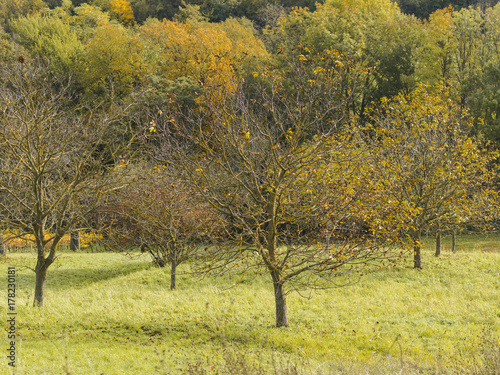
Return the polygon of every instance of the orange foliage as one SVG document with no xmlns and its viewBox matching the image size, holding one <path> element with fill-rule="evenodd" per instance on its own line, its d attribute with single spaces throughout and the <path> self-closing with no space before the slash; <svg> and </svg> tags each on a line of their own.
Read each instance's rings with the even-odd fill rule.
<svg viewBox="0 0 500 375">
<path fill-rule="evenodd" d="M 34 235 L 25 235 L 21 237 L 15 237 L 17 234 L 14 232 L 3 232 L 3 241 L 7 241 L 5 245 L 10 249 L 29 248 L 34 246 Z M 85 247 L 89 245 L 93 242 L 100 239 L 100 236 L 94 233 L 85 233 L 81 232 L 80 235 L 80 243 L 81 247 Z M 70 234 L 65 234 L 59 243 L 59 246 L 69 246 L 70 242 Z M 48 239 L 53 235 L 49 233 L 50 234 L 46 234 L 45 239 Z"/>
<path fill-rule="evenodd" d="M 215 83 L 226 85 L 238 77 L 239 71 L 243 66 L 243 58 L 248 55 L 254 56 L 259 60 L 265 59 L 267 54 L 263 45 L 252 33 L 252 29 L 234 20 L 230 20 L 220 24 L 199 23 L 193 24 L 167 20 L 159 21 L 155 20 L 141 26 L 141 36 L 145 46 L 144 54 L 151 73 L 159 75 L 171 80 L 185 76 L 191 76 L 198 80 L 205 85 L 210 85 Z"/>
</svg>

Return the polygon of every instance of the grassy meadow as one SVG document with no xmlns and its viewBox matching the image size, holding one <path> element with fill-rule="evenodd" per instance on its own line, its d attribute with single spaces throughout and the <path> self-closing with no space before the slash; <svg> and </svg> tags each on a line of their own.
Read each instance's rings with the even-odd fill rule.
<svg viewBox="0 0 500 375">
<path fill-rule="evenodd" d="M 35 267 L 34 254 L 13 252 L 0 262 L 1 283 L 7 284 L 7 266 L 16 266 L 17 366 L 14 372 L 7 365 L 6 355 L 1 355 L 0 374 L 293 374 L 426 374 L 497 373 L 500 369 L 500 235 L 473 236 L 461 235 L 457 253 L 446 251 L 446 238 L 441 258 L 434 258 L 430 238 L 423 254 L 423 270 L 412 270 L 410 258 L 390 269 L 371 271 L 352 286 L 288 295 L 289 329 L 274 329 L 274 304 L 272 288 L 266 275 L 241 279 L 228 275 L 218 278 L 197 278 L 187 274 L 188 266 L 179 267 L 178 290 L 169 291 L 169 270 L 152 267 L 146 254 L 132 258 L 113 253 L 63 252 L 49 270 L 44 309 L 33 309 L 34 272 L 22 266 Z M 7 302 L 6 287 L 0 289 L 0 314 L 5 328 L 7 319 Z M 5 332 L 0 341 L 3 354 L 8 350 Z"/>
</svg>

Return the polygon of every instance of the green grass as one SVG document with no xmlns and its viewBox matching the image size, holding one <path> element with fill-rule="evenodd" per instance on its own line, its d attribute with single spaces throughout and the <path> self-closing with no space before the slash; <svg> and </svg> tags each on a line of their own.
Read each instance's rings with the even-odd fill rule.
<svg viewBox="0 0 500 375">
<path fill-rule="evenodd" d="M 247 362 L 272 367 L 273 358 L 285 367 L 290 360 L 308 373 L 458 373 L 482 358 L 476 354 L 485 328 L 497 346 L 500 329 L 500 252 L 459 251 L 453 255 L 447 252 L 437 259 L 424 250 L 422 271 L 411 270 L 411 258 L 395 268 L 370 272 L 352 286 L 309 293 L 310 298 L 304 298 L 293 292 L 288 298 L 290 329 L 274 329 L 274 305 L 272 287 L 265 276 L 246 280 L 231 288 L 239 279 L 230 277 L 197 279 L 187 274 L 178 275 L 178 291 L 169 291 L 169 271 L 151 267 L 146 256 L 130 259 L 114 253 L 64 253 L 49 270 L 45 307 L 41 309 L 32 308 L 34 273 L 21 265 L 34 266 L 34 256 L 27 254 L 11 254 L 0 265 L 1 282 L 6 284 L 7 267 L 15 264 L 17 271 L 17 332 L 21 340 L 17 345 L 17 374 L 94 374 L 215 373 L 230 362 L 240 368 Z M 3 286 L 0 290 L 0 316 L 5 327 L 7 314 L 6 290 Z M 0 373 L 11 374 L 2 354 Z M 7 349 L 5 333 L 0 341 L 3 352 Z"/>
<path fill-rule="evenodd" d="M 488 252 L 500 252 L 500 233 L 490 233 L 486 234 L 462 234 L 457 236 L 456 251 L 459 252 L 473 252 L 477 251 Z M 451 235 L 442 235 L 442 252 L 451 252 Z M 422 238 L 425 248 L 435 250 L 435 238 L 431 236 L 427 236 Z"/>
</svg>

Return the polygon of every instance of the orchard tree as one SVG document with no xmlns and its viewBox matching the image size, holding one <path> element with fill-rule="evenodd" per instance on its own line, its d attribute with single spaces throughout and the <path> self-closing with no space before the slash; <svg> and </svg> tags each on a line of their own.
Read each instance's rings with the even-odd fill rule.
<svg viewBox="0 0 500 375">
<path fill-rule="evenodd" d="M 421 233 L 444 221 L 459 223 L 469 219 L 474 215 L 485 215 L 493 211 L 498 204 L 498 194 L 491 190 L 494 173 L 489 167 L 495 155 L 481 148 L 477 140 L 470 136 L 472 122 L 469 116 L 457 107 L 445 89 L 430 93 L 427 87 L 422 85 L 409 96 L 400 95 L 391 100 L 385 100 L 377 116 L 372 119 L 373 127 L 370 131 L 374 141 L 374 152 L 378 152 L 380 170 L 386 173 L 386 179 L 382 179 L 390 184 L 385 189 L 390 199 L 395 199 L 412 212 L 407 231 L 414 246 L 414 268 L 421 268 Z"/>
<path fill-rule="evenodd" d="M 170 264 L 171 270 L 171 280 L 170 287 L 173 291 L 176 287 L 176 270 L 179 265 L 188 260 L 194 260 L 201 246 L 211 240 L 214 234 L 222 230 L 221 221 L 208 209 L 207 204 L 188 192 L 178 180 L 169 176 L 163 166 L 155 166 L 150 163 L 141 163 L 137 165 L 129 165 L 125 168 L 133 171 L 126 172 L 128 181 L 126 187 L 109 195 L 107 200 L 99 209 L 98 217 L 100 226 L 106 231 L 108 244 L 115 250 L 119 249 L 125 251 L 140 248 L 142 252 L 148 252 L 156 265 L 162 268 Z"/>
<path fill-rule="evenodd" d="M 47 271 L 56 258 L 57 250 L 62 237 L 81 225 L 106 192 L 116 187 L 116 183 L 104 165 L 100 148 L 106 142 L 114 111 L 111 107 L 106 116 L 91 110 L 75 109 L 70 95 L 68 81 L 53 77 L 45 66 L 24 62 L 11 67 L 2 64 L 0 71 L 0 210 L 3 228 L 29 239 L 33 238 L 37 255 L 34 306 L 43 306 Z"/>
<path fill-rule="evenodd" d="M 287 292 L 293 289 L 331 287 L 334 277 L 358 265 L 389 256 L 389 247 L 380 247 L 391 241 L 395 232 L 388 222 L 400 212 L 384 199 L 369 158 L 355 130 L 344 126 L 346 103 L 353 88 L 345 85 L 346 70 L 354 68 L 338 54 L 325 55 L 329 68 L 314 66 L 301 54 L 289 62 L 291 74 L 283 77 L 281 69 L 263 71 L 253 80 L 236 82 L 231 86 L 217 85 L 215 89 L 206 87 L 198 109 L 158 113 L 147 133 L 150 144 L 154 141 L 158 146 L 152 155 L 174 172 L 225 220 L 227 231 L 214 239 L 215 245 L 206 248 L 204 261 L 209 270 L 218 272 L 230 268 L 247 270 L 257 268 L 268 273 L 273 284 L 277 327 L 289 326 L 286 299 Z"/>
</svg>

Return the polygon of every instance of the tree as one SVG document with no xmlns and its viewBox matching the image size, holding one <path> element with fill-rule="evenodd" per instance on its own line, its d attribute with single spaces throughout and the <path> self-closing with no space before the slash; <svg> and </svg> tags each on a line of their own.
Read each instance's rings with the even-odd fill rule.
<svg viewBox="0 0 500 375">
<path fill-rule="evenodd" d="M 446 8 L 452 1 L 440 0 L 398 0 L 397 3 L 400 8 L 404 12 L 408 14 L 412 14 L 419 18 L 424 19 L 428 18 L 430 14 L 439 9 Z"/>
<path fill-rule="evenodd" d="M 432 13 L 444 8 L 451 7 L 457 10 L 473 6 L 483 9 L 493 6 L 499 1 L 497 0 L 397 0 L 397 3 L 400 7 L 402 11 L 408 14 L 412 14 L 422 19 L 427 19 Z"/>
<path fill-rule="evenodd" d="M 81 111 L 74 108 L 69 90 L 69 83 L 50 74 L 45 66 L 24 62 L 11 67 L 2 64 L 0 71 L 0 209 L 3 229 L 15 230 L 22 237 L 34 239 L 37 255 L 34 306 L 43 306 L 47 271 L 56 258 L 58 244 L 64 235 L 76 229 L 76 224 L 84 222 L 88 215 L 106 192 L 116 186 L 111 175 L 103 166 L 102 156 L 98 151 L 99 145 L 105 142 L 113 112 L 111 108 L 108 116 L 98 115 L 96 111 Z"/>
<path fill-rule="evenodd" d="M 68 19 L 72 28 L 77 34 L 82 43 L 86 43 L 93 37 L 99 26 L 110 25 L 110 18 L 108 13 L 103 11 L 98 8 L 88 5 L 86 3 L 74 9 L 74 15 Z"/>
<path fill-rule="evenodd" d="M 220 220 L 206 207 L 206 203 L 200 202 L 196 197 L 189 194 L 179 181 L 168 176 L 163 166 L 154 166 L 149 163 L 141 163 L 136 166 L 126 166 L 135 170 L 127 175 L 129 180 L 126 187 L 109 196 L 107 200 L 99 210 L 99 223 L 107 233 L 108 243 L 114 250 L 121 249 L 125 251 L 140 248 L 142 252 L 149 253 L 155 265 L 162 267 L 170 265 L 171 269 L 171 282 L 170 287 L 173 291 L 176 287 L 176 270 L 179 265 L 188 260 L 194 260 L 201 246 L 211 239 L 214 234 L 222 230 Z"/>
<path fill-rule="evenodd" d="M 470 136 L 472 121 L 450 98 L 449 93 L 444 89 L 434 92 L 429 92 L 427 87 L 422 85 L 409 96 L 400 95 L 392 100 L 385 100 L 377 118 L 372 118 L 373 130 L 374 150 L 379 150 L 379 168 L 387 173 L 384 180 L 390 183 L 385 189 L 389 197 L 396 200 L 413 212 L 409 219 L 407 233 L 410 237 L 414 247 L 414 268 L 422 268 L 420 239 L 423 231 L 443 222 L 459 223 L 478 215 L 485 215 L 498 204 L 498 195 L 491 191 L 494 172 L 489 167 L 495 155 L 481 148 L 479 143 Z"/>
<path fill-rule="evenodd" d="M 476 71 L 482 67 L 480 56 L 483 45 L 482 34 L 482 27 L 483 19 L 482 12 L 478 9 L 471 8 L 463 9 L 459 12 L 453 12 L 453 24 L 456 48 L 454 49 L 455 75 L 455 80 L 458 86 L 458 90 L 460 97 L 461 106 L 465 106 L 465 101 L 470 88 L 467 84 L 469 79 Z"/>
<path fill-rule="evenodd" d="M 494 144 L 498 146 L 498 121 L 497 116 L 498 108 L 497 69 L 500 60 L 498 51 L 498 45 L 500 41 L 500 30 L 498 26 L 500 19 L 500 4 L 494 8 L 482 9 L 469 7 L 455 12 L 451 7 L 433 12 L 424 26 L 426 36 L 423 49 L 419 53 L 420 62 L 417 75 L 422 82 L 428 82 L 437 87 L 443 83 L 450 87 L 452 92 L 458 99 L 463 107 L 467 106 L 475 118 L 475 131 L 484 135 Z"/>
<path fill-rule="evenodd" d="M 443 83 L 450 85 L 454 70 L 453 60 L 454 52 L 457 47 L 454 32 L 452 14 L 454 9 L 448 6 L 448 8 L 437 10 L 429 16 L 429 20 L 424 23 L 424 35 L 423 48 L 420 54 L 419 59 L 422 63 L 419 68 L 420 80 L 426 82 L 439 85 Z"/>
<path fill-rule="evenodd" d="M 500 4 L 498 4 L 492 9 L 487 9 L 484 15 L 484 21 L 482 30 L 484 34 L 484 44 L 482 58 L 483 63 L 481 69 L 476 69 L 467 86 L 467 93 L 466 104 L 471 109 L 471 113 L 476 117 L 476 129 L 480 134 L 484 134 L 488 140 L 492 142 L 493 146 L 500 150 L 500 92 L 499 88 L 500 76 L 500 54 L 498 48 L 500 41 L 500 29 L 498 25 L 500 21 Z"/>
<path fill-rule="evenodd" d="M 5 256 L 7 254 L 7 250 L 5 245 L 3 231 L 0 235 L 0 256 Z"/>
<path fill-rule="evenodd" d="M 19 18 L 10 24 L 13 31 L 19 35 L 19 42 L 31 53 L 34 58 L 39 58 L 49 63 L 54 72 L 61 74 L 67 74 L 73 71 L 77 60 L 83 52 L 83 44 L 78 40 L 77 35 L 71 28 L 69 24 L 57 17 L 44 15 L 38 13 L 36 14 Z"/>
<path fill-rule="evenodd" d="M 136 19 L 138 23 L 144 22 L 149 18 L 155 18 L 160 20 L 167 19 L 171 20 L 179 10 L 183 0 L 171 0 L 167 1 L 163 0 L 131 0 L 130 4 L 132 8 Z"/>
<path fill-rule="evenodd" d="M 14 57 L 15 50 L 15 46 L 13 42 L 11 41 L 9 36 L 4 30 L 3 26 L 1 24 L 0 27 L 0 61 L 5 62 L 10 59 Z"/>
<path fill-rule="evenodd" d="M 149 20 L 139 30 L 140 39 L 144 46 L 142 58 L 147 71 L 147 80 L 150 84 L 148 92 L 143 96 L 145 107 L 153 108 L 157 105 L 163 105 L 171 95 L 175 95 L 177 101 L 185 105 L 196 106 L 199 95 L 203 92 L 204 88 L 212 82 L 217 82 L 224 86 L 231 84 L 230 77 L 237 79 L 242 76 L 250 76 L 268 57 L 262 42 L 255 37 L 253 28 L 247 21 L 230 19 L 218 24 L 211 24 L 198 20 L 189 19 L 185 22 Z M 222 83 L 222 78 L 229 80 Z"/>
<path fill-rule="evenodd" d="M 79 233 L 78 231 L 74 231 L 70 233 L 70 250 L 75 251 L 79 250 L 80 248 L 80 238 Z"/>
<path fill-rule="evenodd" d="M 111 0 L 109 5 L 110 7 L 110 11 L 111 15 L 124 25 L 127 26 L 132 26 L 135 22 L 134 14 L 129 1 L 125 0 Z"/>
<path fill-rule="evenodd" d="M 212 78 L 219 82 L 221 77 L 226 77 L 229 71 L 233 74 L 245 68 L 244 62 L 247 55 L 254 56 L 253 64 L 258 67 L 260 61 L 267 59 L 268 55 L 261 41 L 255 37 L 253 27 L 247 22 L 231 19 L 219 24 L 212 24 L 190 20 L 183 23 L 177 21 L 157 20 L 151 20 L 142 26 L 140 30 L 141 40 L 144 44 L 144 60 L 147 64 L 150 75 L 162 77 L 168 80 L 174 80 L 181 77 L 191 77 L 203 84 L 208 84 Z"/>
<path fill-rule="evenodd" d="M 43 0 L 14 0 L 10 1 L 4 1 L 0 2 L 0 23 L 4 26 L 8 26 L 9 21 L 13 20 L 19 17 L 28 15 L 32 15 L 43 11 L 45 4 Z M 8 31 L 12 31 L 9 28 Z"/>
<path fill-rule="evenodd" d="M 314 66 L 301 54 L 289 62 L 292 74 L 283 77 L 281 69 L 264 71 L 253 80 L 236 82 L 230 87 L 218 84 L 216 89 L 206 88 L 199 108 L 183 111 L 162 111 L 163 115 L 155 116 L 154 132 L 158 146 L 153 156 L 172 170 L 225 220 L 228 230 L 215 240 L 215 245 L 207 248 L 204 259 L 209 270 L 221 271 L 229 267 L 265 270 L 273 283 L 277 327 L 289 326 L 285 294 L 292 289 L 333 286 L 332 279 L 344 269 L 388 256 L 389 248 L 378 246 L 391 238 L 393 227 L 382 225 L 382 216 L 388 222 L 396 211 L 382 197 L 362 143 L 354 130 L 342 130 L 341 124 L 352 87 L 344 85 L 346 71 L 354 68 L 338 54 L 324 55 L 330 69 Z"/>
<path fill-rule="evenodd" d="M 400 93 L 407 94 L 413 90 L 416 84 L 415 71 L 418 65 L 417 58 L 417 52 L 421 47 L 422 42 L 421 33 L 421 25 L 416 19 L 403 15 L 396 10 L 389 19 L 382 18 L 368 30 L 366 38 L 367 42 L 364 51 L 367 60 L 366 65 L 374 68 L 372 74 L 374 79 L 364 87 L 365 93 L 360 108 L 361 114 L 370 102 L 379 102 L 382 97 L 391 97 Z"/>
<path fill-rule="evenodd" d="M 414 87 L 413 76 L 416 64 L 415 54 L 420 42 L 420 27 L 416 19 L 402 14 L 395 3 L 387 0 L 382 1 L 368 0 L 332 0 L 318 6 L 313 14 L 305 9 L 295 9 L 286 17 L 281 17 L 277 28 L 268 31 L 269 41 L 276 53 L 281 52 L 285 55 L 304 45 L 318 53 L 323 53 L 327 50 L 338 51 L 348 55 L 360 66 L 368 68 L 362 81 L 357 81 L 355 97 L 351 104 L 351 111 L 358 116 L 365 116 L 365 108 L 373 101 L 377 103 L 382 96 L 390 97 L 401 92 L 407 93 Z"/>
<path fill-rule="evenodd" d="M 145 66 L 142 56 L 142 45 L 138 37 L 129 30 L 120 24 L 105 23 L 97 27 L 91 38 L 86 44 L 82 63 L 78 65 L 77 77 L 86 91 L 92 95 L 103 96 L 110 91 L 112 97 L 122 98 L 126 97 L 138 86 L 143 82 L 145 73 Z"/>
</svg>

